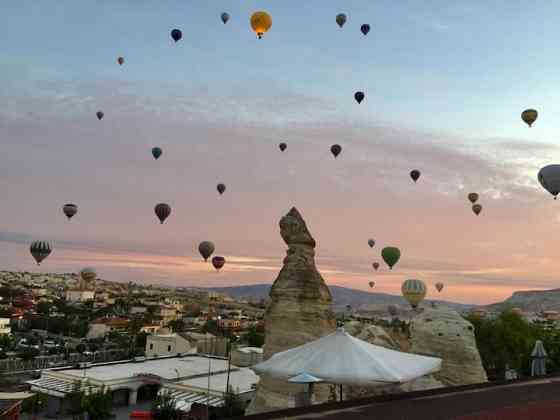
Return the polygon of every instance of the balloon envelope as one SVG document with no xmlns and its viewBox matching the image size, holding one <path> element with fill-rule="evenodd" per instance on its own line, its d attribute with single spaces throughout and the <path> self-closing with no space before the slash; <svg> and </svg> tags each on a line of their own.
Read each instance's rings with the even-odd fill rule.
<svg viewBox="0 0 560 420">
<path fill-rule="evenodd" d="M 404 298 L 410 303 L 413 308 L 416 308 L 421 301 L 425 298 L 427 291 L 426 287 L 423 281 L 415 279 L 410 279 L 403 282 L 401 289 Z"/>
<path fill-rule="evenodd" d="M 382 251 L 382 257 L 385 262 L 389 267 L 390 269 L 399 261 L 401 254 L 399 249 L 395 247 L 385 247 Z"/>
<path fill-rule="evenodd" d="M 373 239 L 369 239 L 368 241 L 368 245 L 372 248 L 373 248 L 375 244 L 375 240 Z"/>
<path fill-rule="evenodd" d="M 164 203 L 160 203 L 155 206 L 154 210 L 156 215 L 162 224 L 163 224 L 166 219 L 168 218 L 171 213 L 171 208 L 168 204 Z"/>
<path fill-rule="evenodd" d="M 375 282 L 374 281 L 370 281 L 369 284 L 370 288 L 373 288 L 375 286 Z"/>
<path fill-rule="evenodd" d="M 365 98 L 365 94 L 363 92 L 359 91 L 355 93 L 354 97 L 358 104 L 360 104 L 363 100 Z"/>
<path fill-rule="evenodd" d="M 77 205 L 73 204 L 65 204 L 63 207 L 63 212 L 67 217 L 69 221 L 75 214 L 77 214 L 78 209 Z"/>
<path fill-rule="evenodd" d="M 555 199 L 560 192 L 560 165 L 556 164 L 551 164 L 553 165 L 548 165 L 540 169 L 538 173 L 538 178 L 539 182 L 543 188 L 553 195 Z"/>
<path fill-rule="evenodd" d="M 370 29 L 370 25 L 368 24 L 363 24 L 361 27 L 361 33 L 362 31 L 363 35 L 367 35 L 369 33 Z"/>
<path fill-rule="evenodd" d="M 221 14 L 221 19 L 224 24 L 225 24 L 229 21 L 230 17 L 231 16 L 227 13 L 225 12 Z"/>
<path fill-rule="evenodd" d="M 209 241 L 204 241 L 200 243 L 198 248 L 199 252 L 206 262 L 210 256 L 211 256 L 215 249 L 215 247 L 213 243 Z"/>
<path fill-rule="evenodd" d="M 258 11 L 251 16 L 250 23 L 253 30 L 257 35 L 260 40 L 264 33 L 268 32 L 272 25 L 272 20 L 270 15 L 266 12 L 262 11 Z"/>
<path fill-rule="evenodd" d="M 173 29 L 171 32 L 171 38 L 176 42 L 177 42 L 182 38 L 182 34 L 181 30 L 177 29 Z"/>
<path fill-rule="evenodd" d="M 121 57 L 118 57 L 117 61 L 119 65 L 123 65 L 124 62 L 124 58 L 120 56 Z"/>
<path fill-rule="evenodd" d="M 33 257 L 38 265 L 46 258 L 50 255 L 52 251 L 49 243 L 45 241 L 34 241 L 30 247 L 30 252 Z"/>
<path fill-rule="evenodd" d="M 375 270 L 377 271 L 380 265 L 378 262 L 374 262 L 372 265 L 374 269 Z"/>
<path fill-rule="evenodd" d="M 100 120 L 104 117 L 104 113 L 102 111 L 98 111 L 96 114 L 96 115 L 98 119 L 99 120 Z"/>
<path fill-rule="evenodd" d="M 444 286 L 445 285 L 441 282 L 439 282 L 435 284 L 435 287 L 439 293 L 440 292 L 443 290 Z"/>
<path fill-rule="evenodd" d="M 478 202 L 479 196 L 477 193 L 469 193 L 468 196 L 469 201 L 473 204 L 475 204 L 477 200 Z"/>
<path fill-rule="evenodd" d="M 479 204 L 474 204 L 472 207 L 472 211 L 478 216 L 481 212 L 482 210 L 482 206 Z"/>
<path fill-rule="evenodd" d="M 216 256 L 212 258 L 212 264 L 217 271 L 218 271 L 224 266 L 225 262 L 225 258 L 221 256 Z"/>
<path fill-rule="evenodd" d="M 330 151 L 331 149 L 331 152 L 334 156 L 335 158 L 341 153 L 342 149 L 342 148 L 340 145 L 336 144 L 334 145 L 332 145 Z"/>
<path fill-rule="evenodd" d="M 421 174 L 420 171 L 415 169 L 410 172 L 410 176 L 415 183 L 418 179 L 419 179 Z"/>
<path fill-rule="evenodd" d="M 283 142 L 279 144 L 279 147 L 282 152 L 286 150 L 287 146 L 287 144 Z"/>
<path fill-rule="evenodd" d="M 532 109 L 528 109 L 524 111 L 523 111 L 521 115 L 522 120 L 530 127 L 531 127 L 533 123 L 537 120 L 538 116 L 538 112 L 536 110 Z"/>
<path fill-rule="evenodd" d="M 225 184 L 221 183 L 217 185 L 217 190 L 221 196 L 224 192 L 225 192 L 226 188 Z"/>
<path fill-rule="evenodd" d="M 341 13 L 336 16 L 336 23 L 340 26 L 338 27 L 342 28 L 346 22 L 347 18 L 345 14 Z"/>
<path fill-rule="evenodd" d="M 162 154 L 162 149 L 158 147 L 154 147 L 153 149 L 152 147 L 152 153 L 153 157 L 157 160 Z"/>
</svg>

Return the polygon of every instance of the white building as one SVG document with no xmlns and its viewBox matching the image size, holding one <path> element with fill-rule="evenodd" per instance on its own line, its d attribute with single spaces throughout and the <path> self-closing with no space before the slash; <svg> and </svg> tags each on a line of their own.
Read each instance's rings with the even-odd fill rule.
<svg viewBox="0 0 560 420">
<path fill-rule="evenodd" d="M 145 402 L 152 401 L 159 390 L 164 386 L 177 395 L 177 403 L 183 406 L 196 401 L 206 403 L 208 388 L 208 376 L 210 372 L 210 405 L 217 407 L 224 405 L 225 384 L 227 380 L 228 362 L 225 358 L 208 358 L 195 355 L 182 357 L 171 357 L 122 362 L 114 362 L 68 369 L 43 370 L 39 379 L 26 382 L 31 385 L 31 391 L 48 395 L 47 410 L 47 417 L 63 416 L 68 410 L 68 401 L 66 397 L 78 387 L 94 389 L 105 387 L 112 393 L 114 406 L 135 404 L 139 401 Z M 248 402 L 252 398 L 259 378 L 249 369 L 230 365 L 230 387 L 243 399 Z"/>
<path fill-rule="evenodd" d="M 232 350 L 231 355 L 231 362 L 238 366 L 245 367 L 249 367 L 261 362 L 263 359 L 263 349 L 256 347 L 241 347 Z"/>
<path fill-rule="evenodd" d="M 190 351 L 196 352 L 196 345 L 193 346 L 190 341 L 185 338 L 181 335 L 175 334 L 157 334 L 147 336 L 145 353 L 147 357 L 154 357 L 172 355 L 176 355 L 180 353 L 186 353 Z"/>
<path fill-rule="evenodd" d="M 95 295 L 95 291 L 91 290 L 70 289 L 66 291 L 65 296 L 66 301 L 73 303 L 78 302 L 84 302 L 94 300 Z"/>
<path fill-rule="evenodd" d="M 0 318 L 0 335 L 7 335 L 11 334 L 10 319 L 8 318 Z"/>
</svg>

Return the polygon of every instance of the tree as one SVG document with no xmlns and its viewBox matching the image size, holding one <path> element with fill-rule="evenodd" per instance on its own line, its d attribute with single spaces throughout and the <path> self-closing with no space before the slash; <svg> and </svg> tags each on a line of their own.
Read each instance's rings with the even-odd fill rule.
<svg viewBox="0 0 560 420">
<path fill-rule="evenodd" d="M 37 305 L 37 312 L 42 315 L 49 315 L 50 312 L 52 307 L 50 303 L 45 301 L 40 301 Z"/>
<path fill-rule="evenodd" d="M 170 321 L 168 325 L 171 330 L 176 333 L 179 332 L 184 331 L 186 327 L 185 322 L 181 319 L 176 319 L 178 320 L 174 320 Z"/>
<path fill-rule="evenodd" d="M 83 411 L 88 412 L 90 420 L 106 420 L 112 418 L 112 396 L 110 390 L 104 387 L 88 394 L 84 394 L 82 398 L 82 402 L 81 406 Z"/>
<path fill-rule="evenodd" d="M 156 420 L 175 420 L 179 419 L 179 412 L 175 407 L 176 401 L 172 396 L 170 392 L 163 392 L 158 394 L 153 403 L 152 412 L 152 417 Z"/>
<path fill-rule="evenodd" d="M 544 333 L 539 328 L 530 324 L 518 315 L 510 311 L 505 311 L 495 319 L 486 319 L 473 316 L 466 317 L 474 326 L 477 346 L 485 369 L 490 378 L 503 379 L 505 374 L 506 366 L 526 373 L 530 368 L 530 354 L 535 341 Z"/>
<path fill-rule="evenodd" d="M 253 326 L 251 327 L 250 327 L 246 335 L 246 338 L 249 346 L 254 347 L 262 347 L 264 344 L 265 338 L 264 334 L 257 332 L 257 328 Z"/>
</svg>

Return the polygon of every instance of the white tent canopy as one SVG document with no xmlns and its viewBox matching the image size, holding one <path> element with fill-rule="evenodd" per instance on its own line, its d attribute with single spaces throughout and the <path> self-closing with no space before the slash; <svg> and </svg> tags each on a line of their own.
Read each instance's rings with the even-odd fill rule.
<svg viewBox="0 0 560 420">
<path fill-rule="evenodd" d="M 346 333 L 343 328 L 339 328 L 336 332 L 300 346 L 276 354 L 266 361 L 253 366 L 252 369 L 257 373 L 287 380 L 302 373 L 306 373 L 329 383 L 351 385 L 375 385 L 381 383 L 403 383 L 440 370 L 442 360 L 438 358 L 423 356 L 391 350 L 362 341 Z"/>
</svg>

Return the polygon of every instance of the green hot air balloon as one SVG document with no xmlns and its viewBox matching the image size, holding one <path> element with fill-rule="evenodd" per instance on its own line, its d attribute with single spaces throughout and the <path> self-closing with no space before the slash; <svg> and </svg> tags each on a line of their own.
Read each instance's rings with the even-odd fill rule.
<svg viewBox="0 0 560 420">
<path fill-rule="evenodd" d="M 382 251 L 381 255 L 386 264 L 388 265 L 391 270 L 395 264 L 399 261 L 401 254 L 399 249 L 395 247 L 385 247 Z"/>
</svg>

